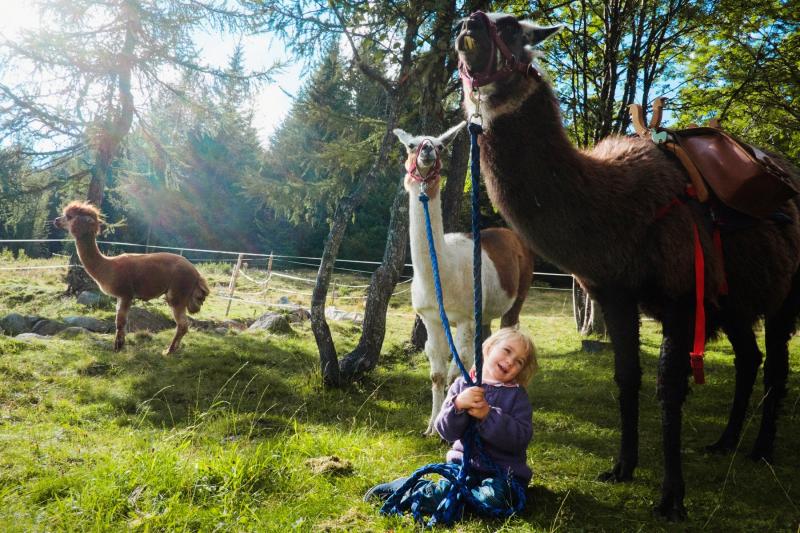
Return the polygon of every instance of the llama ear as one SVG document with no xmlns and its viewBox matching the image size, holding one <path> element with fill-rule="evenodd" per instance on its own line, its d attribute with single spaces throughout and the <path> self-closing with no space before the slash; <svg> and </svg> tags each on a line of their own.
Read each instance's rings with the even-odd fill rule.
<svg viewBox="0 0 800 533">
<path fill-rule="evenodd" d="M 409 144 L 413 137 L 412 135 L 399 128 L 395 128 L 393 132 L 404 146 L 408 147 Z"/>
<path fill-rule="evenodd" d="M 463 121 L 448 130 L 436 139 L 437 144 L 441 145 L 445 145 L 450 143 L 458 134 L 461 130 L 466 124 L 466 121 Z"/>
<path fill-rule="evenodd" d="M 530 45 L 535 45 L 544 41 L 564 28 L 564 25 L 558 25 L 547 27 L 541 27 L 528 20 L 522 20 L 518 22 L 521 25 L 525 39 Z"/>
</svg>

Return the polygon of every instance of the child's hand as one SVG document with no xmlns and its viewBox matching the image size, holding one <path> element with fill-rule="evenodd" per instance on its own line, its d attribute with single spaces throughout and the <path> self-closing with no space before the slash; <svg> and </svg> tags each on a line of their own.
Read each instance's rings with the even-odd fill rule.
<svg viewBox="0 0 800 533">
<path fill-rule="evenodd" d="M 485 401 L 483 407 L 478 407 L 472 408 L 467 411 L 469 415 L 481 421 L 486 418 L 489 414 L 491 408 Z"/>
<path fill-rule="evenodd" d="M 454 403 L 455 407 L 463 411 L 469 411 L 474 409 L 486 407 L 488 410 L 488 405 L 486 402 L 484 395 L 484 390 L 482 387 L 474 386 L 464 390 L 456 396 Z"/>
</svg>

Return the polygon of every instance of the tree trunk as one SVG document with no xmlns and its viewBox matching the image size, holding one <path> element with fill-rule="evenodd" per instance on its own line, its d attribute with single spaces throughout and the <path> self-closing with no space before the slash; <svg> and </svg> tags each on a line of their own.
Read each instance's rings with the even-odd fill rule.
<svg viewBox="0 0 800 533">
<path fill-rule="evenodd" d="M 410 344 L 415 351 L 423 351 L 427 340 L 427 332 L 424 324 L 419 315 L 415 315 L 415 319 L 411 333 Z"/>
<path fill-rule="evenodd" d="M 386 314 L 391 296 L 404 266 L 409 235 L 408 224 L 408 194 L 403 187 L 401 178 L 401 184 L 392 204 L 389 230 L 382 264 L 373 274 L 368 292 L 361 338 L 357 347 L 340 361 L 340 380 L 350 380 L 373 369 L 377 364 L 385 334 Z"/>
<path fill-rule="evenodd" d="M 589 296 L 577 282 L 573 278 L 573 310 L 576 323 L 576 330 L 583 336 L 589 336 L 593 335 L 606 336 L 607 331 L 605 322 L 601 307 L 593 300 Z"/>
<path fill-rule="evenodd" d="M 323 382 L 324 386 L 340 386 L 340 379 L 338 361 L 335 347 L 330 330 L 325 317 L 325 304 L 332 271 L 336 257 L 348 223 L 351 218 L 357 202 L 358 189 L 352 195 L 341 200 L 336 209 L 329 234 L 326 240 L 312 296 L 310 313 L 311 317 L 311 325 L 318 348 Z M 358 187 L 362 190 L 365 183 L 361 182 Z"/>
<path fill-rule="evenodd" d="M 117 84 L 119 104 L 99 126 L 98 138 L 87 196 L 88 201 L 100 209 L 104 198 L 104 191 L 111 178 L 112 164 L 118 153 L 122 142 L 129 132 L 132 124 L 134 112 L 134 102 L 131 87 L 131 83 L 137 32 L 140 30 L 140 19 L 135 6 L 127 2 L 123 7 L 122 15 L 126 21 L 126 33 L 119 59 L 117 71 Z M 85 290 L 98 290 L 97 285 L 79 265 L 76 252 L 70 257 L 70 268 L 67 274 L 67 294 L 76 295 Z M 96 132 L 88 131 L 89 136 Z"/>
<path fill-rule="evenodd" d="M 65 294 L 69 296 L 76 296 L 85 291 L 99 292 L 99 287 L 95 282 L 86 272 L 82 266 L 76 250 L 70 256 L 68 272 L 66 274 L 65 280 L 67 284 L 67 288 Z"/>
<path fill-rule="evenodd" d="M 363 202 L 375 184 L 378 170 L 385 166 L 396 122 L 398 104 L 402 98 L 401 94 L 393 93 L 389 98 L 386 128 L 378 153 L 370 169 L 351 194 L 340 201 L 335 211 L 329 234 L 325 244 L 315 286 L 312 293 L 311 324 L 319 352 L 323 384 L 327 386 L 336 387 L 343 385 L 336 349 L 325 316 L 325 303 L 333 268 L 346 228 L 355 211 Z M 370 304 L 373 278 L 367 305 L 369 310 Z M 365 313 L 365 332 L 367 327 L 367 318 Z"/>
</svg>

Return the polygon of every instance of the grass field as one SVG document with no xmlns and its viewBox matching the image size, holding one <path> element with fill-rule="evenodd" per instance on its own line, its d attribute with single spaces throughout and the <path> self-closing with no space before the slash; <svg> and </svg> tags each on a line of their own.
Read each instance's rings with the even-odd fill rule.
<svg viewBox="0 0 800 533">
<path fill-rule="evenodd" d="M 344 391 L 322 388 L 317 353 L 308 322 L 294 327 L 294 335 L 277 336 L 264 333 L 190 331 L 177 357 L 160 356 L 173 332 L 129 334 L 126 349 L 114 354 L 112 335 L 90 334 L 24 342 L 0 335 L 0 531 L 411 531 L 418 528 L 409 518 L 382 517 L 374 504 L 361 502 L 362 493 L 373 484 L 408 474 L 421 465 L 442 460 L 447 446 L 438 440 L 421 438 L 431 401 L 425 355 L 404 350 L 413 319 L 406 292 L 391 303 L 386 336 L 378 370 Z M 774 466 L 754 463 L 745 458 L 757 430 L 759 393 L 754 395 L 741 450 L 733 456 L 708 456 L 701 449 L 718 437 L 726 421 L 734 377 L 731 349 L 725 340 L 709 344 L 706 386 L 694 386 L 686 403 L 683 436 L 689 522 L 675 526 L 653 518 L 650 510 L 659 493 L 661 473 L 660 420 L 654 385 L 660 328 L 652 321 L 643 322 L 640 462 L 633 483 L 609 485 L 595 479 L 612 464 L 619 437 L 612 352 L 584 353 L 575 330 L 568 292 L 534 290 L 523 312 L 522 326 L 532 332 L 538 347 L 541 370 L 528 389 L 534 409 L 534 436 L 527 458 L 535 473 L 530 491 L 533 500 L 523 515 L 504 522 L 464 520 L 453 531 L 800 531 L 800 345 L 793 339 L 789 391 L 780 421 Z M 113 307 L 90 310 L 61 295 L 65 287 L 57 270 L 0 270 L 0 317 L 12 312 L 56 319 L 74 314 L 113 318 Z M 355 346 L 361 332 L 356 324 L 331 322 L 340 355 Z M 230 265 L 208 265 L 201 268 L 214 287 L 227 287 Z M 197 318 L 222 322 L 227 302 L 212 296 Z M 230 317 L 251 320 L 265 311 L 257 305 L 234 302 Z M 317 474 L 314 459 L 336 455 L 342 464 Z M 64 260 L 12 262 L 7 254 L 0 267 L 53 265 Z M 143 304 L 147 309 L 168 313 L 162 301 Z M 342 283 L 363 284 L 364 279 L 348 278 Z"/>
</svg>

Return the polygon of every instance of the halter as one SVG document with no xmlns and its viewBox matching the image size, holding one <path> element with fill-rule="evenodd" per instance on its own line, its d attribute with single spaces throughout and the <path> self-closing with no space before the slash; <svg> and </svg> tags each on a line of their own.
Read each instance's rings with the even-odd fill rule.
<svg viewBox="0 0 800 533">
<path fill-rule="evenodd" d="M 421 184 L 426 184 L 430 181 L 439 177 L 441 169 L 441 161 L 439 156 L 439 152 L 431 139 L 426 138 L 421 141 L 414 154 L 413 158 L 410 158 L 406 163 L 407 177 Z M 434 163 L 424 176 L 422 175 L 417 167 L 417 160 L 423 148 L 427 144 L 432 145 L 437 156 Z"/>
<path fill-rule="evenodd" d="M 537 81 L 541 80 L 541 74 L 532 64 L 518 60 L 500 37 L 495 23 L 483 11 L 476 11 L 469 15 L 469 20 L 480 20 L 486 25 L 490 40 L 490 61 L 482 72 L 472 73 L 460 57 L 459 60 L 459 76 L 468 83 L 470 90 L 474 90 L 499 80 L 507 79 L 515 72 L 531 78 Z M 502 65 L 498 68 L 497 50 L 503 58 Z"/>
</svg>

